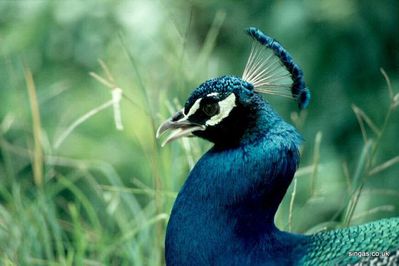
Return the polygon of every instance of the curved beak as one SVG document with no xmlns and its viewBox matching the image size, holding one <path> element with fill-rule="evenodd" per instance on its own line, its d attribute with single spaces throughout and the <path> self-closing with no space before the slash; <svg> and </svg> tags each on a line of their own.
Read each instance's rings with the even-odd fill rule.
<svg viewBox="0 0 399 266">
<path fill-rule="evenodd" d="M 168 143 L 179 138 L 187 136 L 192 136 L 192 132 L 197 131 L 202 131 L 207 128 L 203 125 L 202 125 L 188 121 L 188 118 L 185 114 L 184 116 L 183 109 L 175 114 L 170 118 L 162 123 L 159 127 L 156 133 L 156 138 L 158 138 L 169 129 L 171 130 L 171 133 L 164 141 L 161 146 L 163 147 Z"/>
</svg>

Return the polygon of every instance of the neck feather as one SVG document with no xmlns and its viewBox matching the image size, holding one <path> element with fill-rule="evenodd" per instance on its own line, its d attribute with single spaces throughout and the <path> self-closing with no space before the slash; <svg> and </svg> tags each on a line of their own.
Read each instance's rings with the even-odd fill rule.
<svg viewBox="0 0 399 266">
<path fill-rule="evenodd" d="M 274 229 L 274 216 L 291 182 L 299 162 L 298 146 L 301 141 L 301 137 L 293 127 L 285 122 L 265 103 L 258 111 L 253 123 L 249 125 L 241 140 L 240 145 L 228 148 L 216 145 L 202 157 L 190 174 L 179 196 L 199 204 L 207 204 L 211 208 L 222 208 L 232 218 L 236 219 L 240 226 L 249 228 Z"/>
<path fill-rule="evenodd" d="M 274 217 L 278 207 L 293 177 L 298 165 L 299 159 L 298 147 L 301 141 L 299 134 L 292 126 L 286 123 L 265 104 L 257 114 L 256 120 L 245 133 L 240 145 L 228 148 L 216 145 L 207 152 L 195 165 L 178 196 L 172 211 L 168 227 L 166 241 L 167 259 L 172 257 L 179 253 L 184 258 L 196 249 L 210 257 L 217 256 L 217 252 L 231 248 L 232 250 L 238 246 L 229 246 L 237 243 L 253 251 L 259 249 L 260 254 L 265 254 L 263 249 L 268 245 L 277 246 L 284 250 L 292 248 L 303 238 L 297 236 L 281 232 L 274 226 Z M 192 245 L 194 237 L 197 244 Z"/>
</svg>

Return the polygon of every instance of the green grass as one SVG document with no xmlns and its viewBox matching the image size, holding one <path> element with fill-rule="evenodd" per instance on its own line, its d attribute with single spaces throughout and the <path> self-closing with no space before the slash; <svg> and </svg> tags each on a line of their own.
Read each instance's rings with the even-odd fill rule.
<svg viewBox="0 0 399 266">
<path fill-rule="evenodd" d="M 2 122 L 0 139 L 2 158 L 0 170 L 5 179 L 0 192 L 1 206 L 0 227 L 0 255 L 2 264 L 9 265 L 160 265 L 164 264 L 163 243 L 166 223 L 181 180 L 172 179 L 177 172 L 183 177 L 204 149 L 197 142 L 184 140 L 184 146 L 174 145 L 161 150 L 159 143 L 155 138 L 155 130 L 160 121 L 170 114 L 157 115 L 154 108 L 157 104 L 151 102 L 148 88 L 154 85 L 144 80 L 135 57 L 127 47 L 124 35 L 119 34 L 119 47 L 125 56 L 125 63 L 135 75 L 134 90 L 126 92 L 127 83 L 120 85 L 113 79 L 120 78 L 101 60 L 101 74 L 91 73 L 94 78 L 113 92 L 118 88 L 123 88 L 122 114 L 118 113 L 119 109 L 117 103 L 112 99 L 101 102 L 82 113 L 74 112 L 75 118 L 61 129 L 56 129 L 53 137 L 49 138 L 49 134 L 40 122 L 41 107 L 38 98 L 34 79 L 29 68 L 25 70 L 27 93 L 21 95 L 30 101 L 32 119 L 26 135 L 19 133 L 12 118 L 6 116 Z M 64 154 L 75 134 L 91 120 L 102 115 L 110 109 L 114 112 L 114 121 L 120 123 L 115 126 L 111 120 L 108 121 L 111 133 L 126 124 L 126 116 L 130 113 L 135 114 L 135 122 L 141 124 L 143 128 L 132 130 L 132 124 L 125 126 L 133 136 L 125 139 L 133 143 L 141 157 L 139 162 L 132 161 L 138 173 L 145 173 L 147 176 L 121 176 L 115 166 L 102 160 L 84 159 L 78 153 L 68 157 Z M 201 53 L 201 58 L 195 67 L 199 72 L 209 57 L 224 16 L 218 14 L 211 29 Z M 14 136 L 21 137 L 27 141 L 14 142 Z M 167 106 L 170 111 L 176 108 L 176 102 Z M 179 163 L 171 164 L 172 158 L 179 158 Z M 185 71 L 182 67 L 178 66 L 176 70 Z M 72 151 L 80 152 L 78 147 Z M 124 122 L 119 121 L 121 115 Z M 166 99 L 165 95 L 160 100 Z"/>
<path fill-rule="evenodd" d="M 351 225 L 374 220 L 375 217 L 393 216 L 397 216 L 398 208 L 396 201 L 399 196 L 399 192 L 394 189 L 384 188 L 375 188 L 368 183 L 370 178 L 378 178 L 379 173 L 390 170 L 395 164 L 399 163 L 398 155 L 384 162 L 377 162 L 376 155 L 380 153 L 381 143 L 386 129 L 391 121 L 392 112 L 396 111 L 398 103 L 395 95 L 389 79 L 384 70 L 381 71 L 387 83 L 389 104 L 386 108 L 385 118 L 380 128 L 370 119 L 364 111 L 357 106 L 353 105 L 354 114 L 357 118 L 364 143 L 363 149 L 359 153 L 357 164 L 353 168 L 353 173 L 349 172 L 348 165 L 344 162 L 339 176 L 335 176 L 339 183 L 338 189 L 331 189 L 330 193 L 333 192 L 340 194 L 330 195 L 327 193 L 319 192 L 321 186 L 317 183 L 327 183 L 323 178 L 327 173 L 324 169 L 320 156 L 320 152 L 322 137 L 321 131 L 317 133 L 314 142 L 312 159 L 309 166 L 303 166 L 298 170 L 293 183 L 281 206 L 277 215 L 277 223 L 290 231 L 298 231 L 302 232 L 313 233 L 324 230 L 350 226 Z M 315 212 L 324 213 L 319 204 L 331 204 L 329 197 L 342 198 L 345 200 L 339 202 L 330 218 L 325 221 L 304 228 L 303 225 L 298 224 L 296 229 L 293 225 L 296 215 L 303 215 L 307 208 L 315 207 L 321 209 L 318 211 L 313 210 L 313 218 Z M 372 195 L 390 195 L 392 198 L 387 203 L 372 207 L 362 204 L 361 208 L 358 208 L 359 201 L 366 202 L 370 201 Z M 298 192 L 298 185 L 299 181 L 303 183 L 311 189 L 301 189 L 302 193 L 307 190 L 309 195 L 300 204 L 295 204 L 295 198 Z M 367 191 L 363 188 L 368 185 Z M 373 134 L 367 134 L 368 130 Z M 390 141 L 388 138 L 384 141 Z"/>
<path fill-rule="evenodd" d="M 3 120 L 0 138 L 2 158 L 2 172 L 6 178 L 0 191 L 2 202 L 0 210 L 0 249 L 3 265 L 10 265 L 143 265 L 161 265 L 163 261 L 163 241 L 168 215 L 178 187 L 174 180 L 176 157 L 180 164 L 186 165 L 181 172 L 183 177 L 204 149 L 194 140 L 183 140 L 182 144 L 175 143 L 162 150 L 154 137 L 154 132 L 157 121 L 153 116 L 147 116 L 147 123 L 151 124 L 149 140 L 149 146 L 144 147 L 147 167 L 151 170 L 153 185 L 149 186 L 134 178 L 133 185 L 126 185 L 124 179 L 111 164 L 101 161 L 74 159 L 54 154 L 46 148 L 44 142 L 37 146 L 38 132 L 46 132 L 40 125 L 40 121 L 34 83 L 27 69 L 26 77 L 32 109 L 32 141 L 35 145 L 31 148 L 14 144 L 8 140 L 13 125 L 7 121 L 8 117 Z M 365 137 L 364 149 L 360 154 L 354 173 L 348 177 L 350 181 L 345 194 L 346 199 L 336 211 L 337 215 L 330 220 L 319 223 L 300 231 L 313 232 L 352 224 L 354 220 L 378 213 L 390 213 L 396 210 L 394 205 L 384 205 L 369 209 L 365 212 L 356 212 L 356 208 L 363 190 L 364 179 L 384 171 L 398 162 L 397 157 L 382 163 L 376 164 L 372 156 L 378 151 L 378 143 L 389 120 L 377 132 L 376 141 L 372 141 L 372 137 Z M 316 136 L 313 155 L 309 165 L 304 164 L 299 170 L 292 187 L 285 199 L 289 206 L 284 202 L 277 218 L 279 225 L 292 231 L 299 227 L 297 218 L 306 206 L 314 204 L 313 200 L 324 195 L 317 190 L 324 174 L 323 159 L 319 157 L 322 144 L 321 132 Z M 296 204 L 295 196 L 305 191 L 297 189 L 302 182 L 310 184 L 309 195 L 305 202 Z M 356 114 L 364 114 L 358 118 L 361 126 L 367 116 L 359 109 L 355 109 Z M 396 103 L 393 96 L 389 113 L 393 111 Z M 383 190 L 379 193 L 390 194 L 390 190 Z M 363 123 L 362 130 L 367 132 Z M 399 197 L 397 191 L 394 197 Z M 322 198 L 322 203 L 328 199 Z"/>
</svg>

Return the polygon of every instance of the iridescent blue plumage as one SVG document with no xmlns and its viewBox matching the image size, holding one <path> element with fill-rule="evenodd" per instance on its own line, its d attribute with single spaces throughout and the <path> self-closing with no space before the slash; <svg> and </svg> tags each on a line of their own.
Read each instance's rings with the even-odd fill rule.
<svg viewBox="0 0 399 266">
<path fill-rule="evenodd" d="M 395 255 L 389 258 L 392 264 L 399 263 L 399 218 L 388 219 L 360 226 L 309 235 L 294 234 L 278 230 L 274 223 L 274 217 L 278 207 L 291 182 L 299 163 L 299 148 L 301 137 L 294 127 L 283 120 L 258 93 L 260 87 L 265 85 L 267 93 L 279 92 L 272 86 L 292 88 L 292 84 L 275 82 L 285 78 L 297 82 L 298 95 L 304 92 L 304 99 L 298 99 L 299 106 L 306 106 L 308 91 L 304 85 L 302 73 L 282 47 L 255 29 L 250 29 L 263 46 L 274 51 L 271 55 L 262 54 L 264 50 L 256 50 L 246 67 L 243 79 L 233 76 L 224 76 L 206 81 L 195 89 L 186 102 L 184 108 L 162 124 L 156 133 L 158 137 L 167 130 L 173 130 L 165 143 L 184 136 L 198 136 L 214 143 L 213 147 L 200 159 L 190 173 L 175 202 L 168 224 L 165 245 L 166 261 L 167 265 L 338 265 L 353 263 L 370 263 L 372 258 L 349 256 L 350 251 L 388 251 Z"/>
<path fill-rule="evenodd" d="M 234 93 L 237 98 L 237 110 L 223 122 L 223 126 L 193 133 L 215 142 L 215 146 L 198 161 L 181 190 L 173 208 L 167 231 L 166 244 L 166 258 L 168 265 L 258 265 L 271 260 L 284 264 L 293 258 L 283 254 L 287 252 L 300 256 L 304 251 L 300 244 L 307 238 L 278 231 L 273 224 L 274 215 L 298 165 L 299 157 L 298 148 L 301 138 L 294 128 L 283 121 L 259 95 L 253 92 L 251 87 L 247 88 L 247 83 L 235 77 L 227 76 L 205 82 L 197 88 L 187 102 L 185 109 L 186 114 L 195 101 L 213 92 L 224 93 Z M 273 256 L 269 251 L 270 245 L 280 247 Z"/>
</svg>

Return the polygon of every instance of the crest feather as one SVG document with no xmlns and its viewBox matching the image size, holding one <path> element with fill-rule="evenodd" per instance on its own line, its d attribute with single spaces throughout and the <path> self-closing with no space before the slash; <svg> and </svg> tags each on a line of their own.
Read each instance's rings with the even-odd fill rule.
<svg viewBox="0 0 399 266">
<path fill-rule="evenodd" d="M 257 92 L 281 96 L 293 99 L 297 101 L 299 108 L 305 108 L 308 104 L 310 100 L 310 91 L 305 85 L 303 77 L 303 73 L 299 66 L 294 63 L 291 56 L 277 41 L 255 28 L 252 27 L 247 29 L 247 33 L 254 39 L 249 57 L 243 73 L 242 79 L 252 84 Z"/>
</svg>

